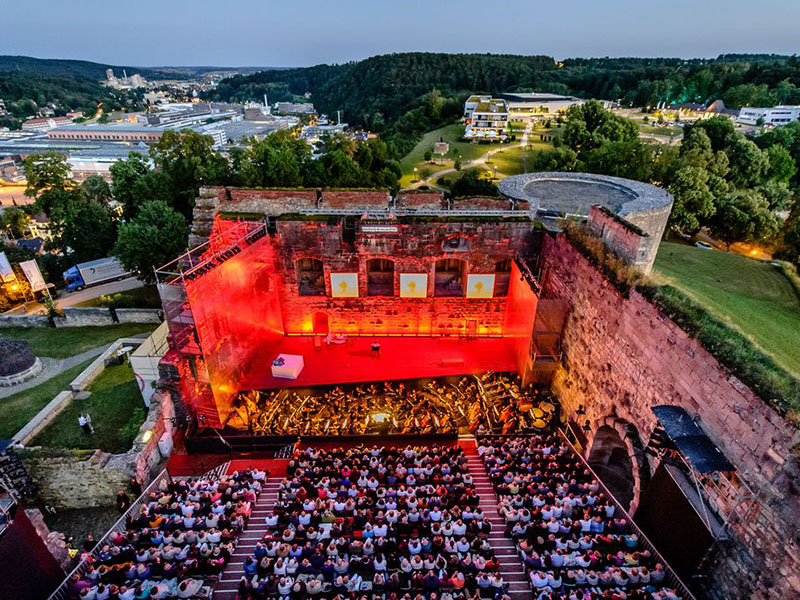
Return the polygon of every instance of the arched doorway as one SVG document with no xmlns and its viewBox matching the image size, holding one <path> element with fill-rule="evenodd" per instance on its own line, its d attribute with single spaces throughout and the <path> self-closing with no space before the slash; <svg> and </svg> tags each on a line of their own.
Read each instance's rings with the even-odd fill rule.
<svg viewBox="0 0 800 600">
<path fill-rule="evenodd" d="M 437 260 L 435 264 L 435 275 L 434 296 L 439 297 L 464 297 L 465 293 L 466 279 L 466 262 L 462 260 L 453 258 Z"/>
<path fill-rule="evenodd" d="M 635 492 L 635 479 L 633 462 L 630 456 L 630 450 L 616 429 L 608 425 L 603 425 L 596 432 L 587 461 L 597 474 L 608 489 L 624 508 L 628 509 L 634 500 Z"/>
</svg>

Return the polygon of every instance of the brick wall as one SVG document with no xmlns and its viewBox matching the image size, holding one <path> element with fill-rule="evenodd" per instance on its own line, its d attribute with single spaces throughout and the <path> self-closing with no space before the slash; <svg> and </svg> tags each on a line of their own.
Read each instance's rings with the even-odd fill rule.
<svg viewBox="0 0 800 600">
<path fill-rule="evenodd" d="M 342 241 L 342 224 L 302 221 L 279 221 L 278 236 L 272 240 L 276 250 L 276 269 L 279 273 L 281 305 L 285 331 L 289 333 L 310 332 L 313 313 L 327 313 L 330 331 L 367 334 L 384 333 L 456 334 L 466 330 L 469 321 L 475 321 L 478 333 L 494 335 L 501 333 L 505 315 L 505 299 L 433 298 L 436 261 L 447 257 L 465 260 L 467 273 L 494 273 L 496 262 L 530 252 L 532 223 L 396 223 L 396 232 L 371 234 L 358 232 L 353 243 Z M 299 296 L 295 261 L 306 257 L 322 260 L 325 278 L 326 297 Z M 375 257 L 394 260 L 394 297 L 367 297 L 367 262 Z M 400 273 L 428 273 L 428 297 L 417 299 L 399 298 Z M 330 273 L 358 273 L 359 298 L 331 298 Z M 445 252 L 445 242 L 452 237 L 468 240 L 465 252 Z"/>
<path fill-rule="evenodd" d="M 614 215 L 598 206 L 592 206 L 589 213 L 588 224 L 589 229 L 596 235 L 602 238 L 605 244 L 624 260 L 631 264 L 640 266 L 649 271 L 653 263 L 648 263 L 651 238 L 635 226 L 624 223 L 621 218 Z"/>
<path fill-rule="evenodd" d="M 400 208 L 420 208 L 436 210 L 441 210 L 444 206 L 444 193 L 437 191 L 407 191 L 405 192 L 399 192 L 396 198 L 396 205 Z"/>
<path fill-rule="evenodd" d="M 798 453 L 800 433 L 715 360 L 709 353 L 636 291 L 627 299 L 622 298 L 603 276 L 562 237 L 545 239 L 543 249 L 546 277 L 544 284 L 546 297 L 568 300 L 573 306 L 564 330 L 565 366 L 555 377 L 554 387 L 569 417 L 583 403 L 592 431 L 588 434 L 590 442 L 599 425 L 614 421 L 633 425 L 645 445 L 657 422 L 650 408 L 661 403 L 681 406 L 700 422 L 705 432 L 737 468 L 737 475 L 755 491 L 759 500 L 746 518 L 733 523 L 732 540 L 718 545 L 706 570 L 708 594 L 713 598 L 797 598 L 800 594 L 800 551 L 796 534 L 800 529 L 800 496 L 798 492 Z M 728 508 L 733 498 L 722 493 L 709 499 L 719 507 Z"/>
<path fill-rule="evenodd" d="M 476 197 L 474 198 L 456 198 L 451 200 L 451 205 L 453 210 L 510 210 L 514 207 L 511 200 L 503 198 L 496 198 Z"/>
<path fill-rule="evenodd" d="M 389 205 L 390 193 L 386 190 L 322 190 L 321 197 L 321 206 L 325 208 L 337 209 L 352 208 L 378 208 L 387 209 Z"/>
</svg>

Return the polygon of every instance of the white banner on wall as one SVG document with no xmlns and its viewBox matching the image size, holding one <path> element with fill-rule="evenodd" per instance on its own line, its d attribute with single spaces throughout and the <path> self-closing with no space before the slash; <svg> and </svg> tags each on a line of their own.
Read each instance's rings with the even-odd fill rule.
<svg viewBox="0 0 800 600">
<path fill-rule="evenodd" d="M 332 297 L 344 298 L 351 297 L 358 297 L 358 273 L 330 273 L 331 287 L 331 293 Z"/>
<path fill-rule="evenodd" d="M 402 273 L 400 276 L 400 295 L 404 298 L 423 298 L 427 296 L 427 284 L 428 274 L 416 274 Z"/>
<path fill-rule="evenodd" d="M 492 298 L 493 294 L 495 278 L 495 274 L 468 274 L 466 298 Z"/>
<path fill-rule="evenodd" d="M 12 268 L 10 263 L 5 253 L 6 252 L 0 252 L 0 282 L 5 283 L 15 282 L 17 280 L 16 275 Z"/>
<path fill-rule="evenodd" d="M 47 284 L 46 284 L 35 260 L 30 260 L 28 261 L 20 262 L 19 265 L 29 282 L 31 286 L 32 291 L 35 292 L 43 290 L 47 288 Z"/>
</svg>

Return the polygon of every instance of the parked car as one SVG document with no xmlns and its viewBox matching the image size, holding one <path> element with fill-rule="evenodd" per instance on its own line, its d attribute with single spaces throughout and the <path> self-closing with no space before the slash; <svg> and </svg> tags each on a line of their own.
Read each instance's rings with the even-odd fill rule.
<svg viewBox="0 0 800 600">
<path fill-rule="evenodd" d="M 695 241 L 695 246 L 699 248 L 709 250 L 714 250 L 713 246 L 706 242 L 702 241 Z"/>
</svg>

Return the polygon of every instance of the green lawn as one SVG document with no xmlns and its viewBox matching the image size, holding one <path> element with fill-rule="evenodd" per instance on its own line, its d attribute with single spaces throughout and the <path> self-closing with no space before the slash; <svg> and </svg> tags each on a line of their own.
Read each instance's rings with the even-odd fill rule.
<svg viewBox="0 0 800 600">
<path fill-rule="evenodd" d="M 69 383 L 87 367 L 91 360 L 87 361 L 39 385 L 0 400 L 0 439 L 9 439 L 16 433 L 60 392 L 68 388 Z"/>
<path fill-rule="evenodd" d="M 525 165 L 523 168 L 522 153 L 522 148 L 519 146 L 501 150 L 492 155 L 491 164 L 487 165 L 487 168 L 496 167 L 498 177 L 509 176 L 531 171 L 531 161 L 534 154 L 544 150 L 549 150 L 553 148 L 552 143 L 538 141 L 538 135 L 531 138 L 537 140 L 528 144 L 525 153 Z"/>
<path fill-rule="evenodd" d="M 691 246 L 674 243 L 662 243 L 655 265 L 655 273 L 693 297 L 717 315 L 737 328 L 780 364 L 800 377 L 800 301 L 792 285 L 780 271 L 768 263 L 725 252 L 704 250 Z"/>
<path fill-rule="evenodd" d="M 118 308 L 161 308 L 161 304 L 157 289 L 155 285 L 136 288 L 108 296 L 101 296 L 78 304 L 75 306 L 84 307 L 104 307 L 112 304 Z"/>
<path fill-rule="evenodd" d="M 445 168 L 452 167 L 454 161 L 460 154 L 462 163 L 478 158 L 490 150 L 503 147 L 505 144 L 493 143 L 473 143 L 460 140 L 464 130 L 464 126 L 460 124 L 453 124 L 426 133 L 417 145 L 399 162 L 404 175 L 413 176 L 413 169 L 429 168 L 434 172 Z M 434 154 L 434 158 L 438 164 L 429 164 L 424 161 L 424 152 L 433 150 L 434 143 L 443 139 L 450 144 L 450 151 L 444 158 Z"/>
<path fill-rule="evenodd" d="M 644 133 L 663 136 L 667 137 L 680 135 L 683 131 L 682 128 L 675 126 L 668 126 L 664 127 L 642 124 L 644 125 L 640 125 L 640 131 Z"/>
<path fill-rule="evenodd" d="M 146 415 L 145 407 L 131 368 L 128 364 L 108 367 L 103 371 L 89 388 L 91 395 L 87 400 L 75 400 L 34 439 L 30 444 L 56 448 L 85 449 L 99 448 L 107 452 L 120 453 L 128 451 Z M 81 413 L 88 413 L 91 417 L 95 431 L 91 436 L 85 434 L 78 424 L 78 418 Z"/>
<path fill-rule="evenodd" d="M 111 326 L 97 327 L 41 328 L 12 328 L 0 329 L 0 337 L 20 339 L 27 341 L 36 355 L 57 358 L 69 357 L 113 341 L 120 338 L 154 330 L 156 325 L 150 324 L 120 324 Z"/>
</svg>

